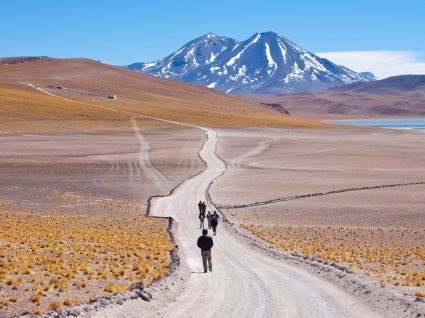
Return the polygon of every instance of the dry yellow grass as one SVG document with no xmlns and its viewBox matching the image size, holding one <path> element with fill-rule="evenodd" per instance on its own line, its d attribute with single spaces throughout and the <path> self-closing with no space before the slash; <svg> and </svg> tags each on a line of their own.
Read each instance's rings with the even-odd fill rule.
<svg viewBox="0 0 425 318">
<path fill-rule="evenodd" d="M 416 292 L 415 295 L 415 296 L 425 298 L 425 290 L 420 290 Z"/>
<path fill-rule="evenodd" d="M 397 286 L 408 286 L 414 289 L 425 286 L 425 247 L 423 243 L 425 236 L 425 230 L 408 228 L 356 228 L 342 227 L 276 226 L 254 225 L 244 224 L 243 227 L 258 237 L 279 248 L 288 251 L 295 252 L 302 255 L 341 264 L 362 272 L 381 282 Z"/>
<path fill-rule="evenodd" d="M 19 212 L 2 210 L 0 214 L 0 237 L 0 316 L 16 314 L 23 308 L 35 312 L 40 312 L 86 301 L 91 298 L 117 292 L 125 292 L 133 282 L 141 282 L 146 285 L 164 275 L 167 270 L 170 260 L 169 253 L 174 247 L 170 240 L 167 230 L 168 223 L 166 219 L 151 218 L 142 216 L 131 216 L 120 213 L 100 214 L 68 214 L 53 212 Z"/>
<path fill-rule="evenodd" d="M 122 292 L 126 292 L 128 290 L 128 286 L 124 285 L 125 284 L 110 283 L 105 286 L 104 291 L 112 293 Z"/>
<path fill-rule="evenodd" d="M 129 130 L 129 115 L 100 108 L 105 107 L 181 122 L 212 127 L 258 126 L 281 127 L 320 127 L 324 125 L 317 122 L 309 122 L 286 117 L 265 108 L 210 89 L 157 78 L 85 59 L 72 59 L 66 60 L 53 59 L 12 65 L 0 65 L 0 92 L 1 132 L 45 132 L 89 130 Z M 35 89 L 18 83 L 31 83 L 60 97 L 49 96 Z M 142 120 L 140 127 L 163 126 L 161 122 L 149 120 Z M 118 94 L 118 100 L 107 100 L 108 94 Z M 65 86 L 66 90 L 55 89 L 57 85 Z M 61 97 L 68 98 L 70 102 Z"/>
<path fill-rule="evenodd" d="M 30 132 L 34 133 L 57 132 L 90 131 L 131 131 L 131 124 L 129 115 L 123 113 L 111 111 L 95 107 L 75 101 L 67 101 L 63 99 L 43 94 L 30 88 L 27 88 L 21 85 L 9 85 L 6 87 L 0 85 L 0 111 L 1 115 L 0 120 L 1 124 L 0 133 L 9 133 Z M 165 124 L 157 121 L 137 118 L 138 125 L 143 128 L 152 127 L 169 127 Z"/>
</svg>

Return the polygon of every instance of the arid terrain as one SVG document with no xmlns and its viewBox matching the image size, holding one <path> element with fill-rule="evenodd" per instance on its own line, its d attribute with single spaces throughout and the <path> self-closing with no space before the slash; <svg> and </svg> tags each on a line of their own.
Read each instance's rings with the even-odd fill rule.
<svg viewBox="0 0 425 318">
<path fill-rule="evenodd" d="M 285 316 L 408 317 L 424 308 L 424 207 L 425 158 L 423 134 L 407 131 L 345 128 L 286 116 L 262 106 L 208 89 L 151 77 L 86 59 L 19 58 L 2 60 L 0 67 L 0 218 L 0 317 L 26 313 L 36 314 L 58 309 L 86 317 L 199 316 L 206 312 L 213 316 L 237 316 L 280 317 Z M 206 200 L 209 210 L 220 208 L 223 213 L 214 247 L 214 271 L 209 275 L 200 274 L 199 251 L 194 243 L 199 234 L 196 202 Z M 153 299 L 148 303 L 141 297 L 119 298 L 133 288 L 136 282 L 153 289 Z M 372 285 L 376 280 L 389 288 Z"/>
<path fill-rule="evenodd" d="M 211 194 L 217 204 L 221 205 L 230 221 L 240 225 L 252 233 L 281 249 L 302 255 L 340 264 L 371 276 L 381 282 L 393 285 L 407 286 L 409 292 L 421 294 L 425 287 L 425 217 L 424 210 L 425 170 L 422 163 L 425 158 L 424 134 L 420 132 L 368 129 L 324 130 L 290 130 L 243 129 L 239 130 L 221 130 L 217 153 L 227 162 L 227 172 L 212 185 Z"/>
<path fill-rule="evenodd" d="M 52 309 L 70 306 L 130 289 L 133 282 L 148 285 L 168 272 L 170 253 L 174 248 L 169 230 L 169 220 L 145 217 L 152 196 L 166 195 L 183 181 L 203 170 L 205 166 L 198 153 L 206 139 L 204 132 L 198 128 L 172 123 L 176 119 L 186 124 L 206 124 L 219 126 L 248 124 L 288 126 L 314 126 L 318 124 L 289 119 L 255 105 L 206 89 L 158 79 L 85 59 L 61 60 L 46 58 L 2 59 L 0 67 L 1 152 L 0 161 L 0 210 L 2 221 L 0 284 L 0 316 L 8 316 L 25 312 L 42 313 Z M 152 120 L 151 116 L 168 119 L 164 121 Z"/>
</svg>

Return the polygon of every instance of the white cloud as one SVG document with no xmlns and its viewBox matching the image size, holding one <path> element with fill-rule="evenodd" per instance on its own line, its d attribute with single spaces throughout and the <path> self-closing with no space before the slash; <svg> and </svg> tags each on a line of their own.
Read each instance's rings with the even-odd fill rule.
<svg viewBox="0 0 425 318">
<path fill-rule="evenodd" d="M 390 76 L 408 74 L 425 74 L 425 62 L 424 53 L 412 51 L 346 51 L 344 52 L 331 52 L 317 53 L 318 56 L 326 58 L 335 63 L 349 68 L 357 72 L 370 71 L 377 77 L 381 79 Z"/>
</svg>

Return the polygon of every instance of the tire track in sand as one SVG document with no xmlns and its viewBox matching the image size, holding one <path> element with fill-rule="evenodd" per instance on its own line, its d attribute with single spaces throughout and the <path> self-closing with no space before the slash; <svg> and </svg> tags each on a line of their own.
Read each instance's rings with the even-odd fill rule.
<svg viewBox="0 0 425 318">
<path fill-rule="evenodd" d="M 296 200 L 328 195 L 335 194 L 350 192 L 364 191 L 366 190 L 381 189 L 388 188 L 409 186 L 418 185 L 425 185 L 425 182 L 422 181 L 418 182 L 403 183 L 393 184 L 388 184 L 372 186 L 358 187 L 348 188 L 336 190 L 299 195 L 287 197 L 273 199 L 264 201 L 260 201 L 246 204 L 230 205 L 218 205 L 216 206 L 222 209 L 239 209 L 252 207 L 266 205 L 275 203 L 280 202 Z"/>
</svg>

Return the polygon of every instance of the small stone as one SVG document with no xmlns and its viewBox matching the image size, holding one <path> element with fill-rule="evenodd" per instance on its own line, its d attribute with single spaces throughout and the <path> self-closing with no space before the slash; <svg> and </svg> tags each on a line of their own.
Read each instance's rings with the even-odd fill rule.
<svg viewBox="0 0 425 318">
<path fill-rule="evenodd" d="M 80 308 L 74 308 L 68 311 L 69 315 L 76 317 L 80 315 L 81 313 L 81 312 Z"/>
</svg>

